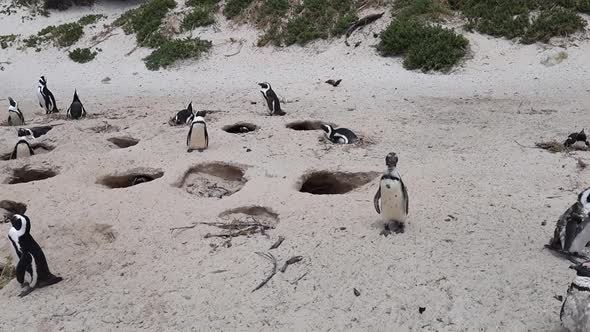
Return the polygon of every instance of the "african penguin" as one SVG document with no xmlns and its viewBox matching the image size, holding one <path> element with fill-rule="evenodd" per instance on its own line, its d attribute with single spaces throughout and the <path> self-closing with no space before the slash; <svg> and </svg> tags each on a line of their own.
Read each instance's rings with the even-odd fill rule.
<svg viewBox="0 0 590 332">
<path fill-rule="evenodd" d="M 269 110 L 270 115 L 284 116 L 286 113 L 282 111 L 279 99 L 275 92 L 272 89 L 270 83 L 266 82 L 257 84 L 261 87 L 261 92 L 267 103 Z"/>
<path fill-rule="evenodd" d="M 8 124 L 12 126 L 15 126 L 24 125 L 25 123 L 24 117 L 22 113 L 18 107 L 18 103 L 13 99 L 10 97 L 8 97 L 9 103 L 10 105 L 8 109 L 9 114 L 8 119 Z"/>
<path fill-rule="evenodd" d="M 192 152 L 193 150 L 197 150 L 202 151 L 208 147 L 208 134 L 205 121 L 203 117 L 201 112 L 198 111 L 191 124 L 189 132 L 187 136 L 187 142 L 188 152 Z"/>
<path fill-rule="evenodd" d="M 570 134 L 564 144 L 566 147 L 570 147 L 578 142 L 580 142 L 586 145 L 586 147 L 590 148 L 590 142 L 589 142 L 586 134 L 584 128 L 582 131 L 578 133 L 574 133 Z"/>
<path fill-rule="evenodd" d="M 40 127 L 23 128 L 19 128 L 17 133 L 18 137 L 37 138 L 44 135 L 54 127 L 52 126 L 38 126 Z"/>
<path fill-rule="evenodd" d="M 62 278 L 54 275 L 49 270 L 45 255 L 40 247 L 31 235 L 30 232 L 31 227 L 30 220 L 26 215 L 14 214 L 8 219 L 12 226 L 7 234 L 12 245 L 12 251 L 16 262 L 18 262 L 16 266 L 16 277 L 22 288 L 26 288 L 19 294 L 19 298 L 25 296 L 35 289 L 55 284 L 63 280 Z"/>
<path fill-rule="evenodd" d="M 386 222 L 384 235 L 386 235 L 392 232 L 397 233 L 403 233 L 405 222 L 407 218 L 409 206 L 409 199 L 407 191 L 397 167 L 398 158 L 395 152 L 391 152 L 386 157 L 386 164 L 387 168 L 381 178 L 379 187 L 374 197 L 374 206 L 376 210 Z"/>
<path fill-rule="evenodd" d="M 550 242 L 546 247 L 565 255 L 573 262 L 578 263 L 573 257 L 585 257 L 583 250 L 590 241 L 590 187 L 579 193 L 577 201 L 560 216 L 555 229 L 553 237 Z"/>
<path fill-rule="evenodd" d="M 17 142 L 11 154 L 10 159 L 17 159 L 29 157 L 33 155 L 34 155 L 34 151 L 29 143 L 26 138 L 20 137 Z"/>
<path fill-rule="evenodd" d="M 86 116 L 86 111 L 77 94 L 77 91 L 75 90 L 72 103 L 71 104 L 67 111 L 67 113 L 66 117 L 69 118 L 74 119 L 78 119 Z"/>
<path fill-rule="evenodd" d="M 175 117 L 171 120 L 171 124 L 174 125 L 180 125 L 184 124 L 187 125 L 191 124 L 195 116 L 192 105 L 192 100 L 187 107 L 187 108 L 180 111 L 176 113 Z"/>
<path fill-rule="evenodd" d="M 336 129 L 332 126 L 328 124 L 321 124 L 321 127 L 324 131 L 327 137 L 331 142 L 339 144 L 350 144 L 355 142 L 359 138 L 352 131 L 346 128 L 338 128 Z"/>
<path fill-rule="evenodd" d="M 580 264 L 569 266 L 576 271 L 576 276 L 568 288 L 566 297 L 563 303 L 560 313 L 560 319 L 564 328 L 572 332 L 585 332 L 590 331 L 590 260 Z"/>
<path fill-rule="evenodd" d="M 47 82 L 44 76 L 41 76 L 38 82 L 37 93 L 38 98 L 40 107 L 46 111 L 46 114 L 55 113 L 59 112 L 56 105 L 55 99 L 52 93 L 47 87 Z"/>
</svg>

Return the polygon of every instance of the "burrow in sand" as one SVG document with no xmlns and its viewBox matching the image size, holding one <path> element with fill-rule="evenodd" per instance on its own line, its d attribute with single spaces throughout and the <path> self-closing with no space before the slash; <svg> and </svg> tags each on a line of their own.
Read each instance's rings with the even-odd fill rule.
<svg viewBox="0 0 590 332">
<path fill-rule="evenodd" d="M 271 209 L 266 207 L 253 205 L 251 206 L 245 206 L 227 210 L 221 213 L 219 217 L 229 222 L 240 222 L 245 223 L 250 222 L 259 224 L 267 226 L 271 228 L 275 228 L 279 222 L 279 215 Z"/>
<path fill-rule="evenodd" d="M 293 130 L 300 131 L 322 130 L 321 125 L 322 124 L 329 124 L 335 127 L 335 124 L 320 121 L 310 120 L 306 120 L 304 121 L 297 121 L 286 124 L 286 127 Z"/>
<path fill-rule="evenodd" d="M 236 166 L 230 164 L 218 162 L 210 162 L 197 165 L 192 167 L 187 170 L 181 179 L 175 186 L 184 189 L 190 194 L 202 197 L 211 197 L 220 198 L 231 195 L 237 192 L 244 186 L 247 181 L 244 177 L 245 172 L 242 167 Z"/>
<path fill-rule="evenodd" d="M 222 128 L 224 131 L 229 133 L 236 134 L 240 134 L 252 132 L 258 129 L 259 128 L 255 125 L 251 123 L 242 122 L 238 122 L 236 123 L 231 125 L 227 125 Z"/>
<path fill-rule="evenodd" d="M 35 154 L 35 155 L 44 154 L 49 152 L 55 149 L 55 146 L 45 143 L 41 142 L 37 142 L 37 143 L 30 144 Z M 12 156 L 12 151 L 0 155 L 0 160 L 4 160 L 5 161 L 10 160 L 11 154 Z"/>
<path fill-rule="evenodd" d="M 162 177 L 164 173 L 161 169 L 141 168 L 137 168 L 128 171 L 121 174 L 107 175 L 100 177 L 97 181 L 98 184 L 101 184 L 109 188 L 125 188 L 140 184 L 142 183 L 149 182 Z"/>
<path fill-rule="evenodd" d="M 345 194 L 370 182 L 381 174 L 378 172 L 358 172 L 352 173 L 344 172 L 316 171 L 304 175 L 300 181 L 299 191 L 316 195 L 328 195 Z"/>
<path fill-rule="evenodd" d="M 118 137 L 113 137 L 106 140 L 108 141 L 118 148 L 122 149 L 137 145 L 139 142 L 139 140 L 129 136 L 122 136 Z"/>
<path fill-rule="evenodd" d="M 54 177 L 59 174 L 58 168 L 48 167 L 40 167 L 25 165 L 25 166 L 17 168 L 12 169 L 11 174 L 5 181 L 5 183 L 10 184 L 15 184 L 24 183 L 43 180 Z"/>
<path fill-rule="evenodd" d="M 117 132 L 121 129 L 117 126 L 112 125 L 106 122 L 103 123 L 103 124 L 92 127 L 87 128 L 86 131 L 94 133 L 108 133 Z"/>
<path fill-rule="evenodd" d="M 25 203 L 8 200 L 1 200 L 0 203 L 0 209 L 4 209 L 7 213 L 12 214 L 21 214 L 21 215 L 25 214 L 27 209 L 27 205 Z"/>
</svg>

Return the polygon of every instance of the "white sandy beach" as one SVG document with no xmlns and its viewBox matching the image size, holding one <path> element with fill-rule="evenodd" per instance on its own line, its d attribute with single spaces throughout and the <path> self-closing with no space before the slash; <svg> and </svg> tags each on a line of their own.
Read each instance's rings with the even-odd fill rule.
<svg viewBox="0 0 590 332">
<path fill-rule="evenodd" d="M 227 22 L 219 15 L 216 27 L 196 30 L 192 33 L 213 41 L 213 50 L 200 61 L 186 61 L 166 70 L 148 71 L 141 59 L 151 51 L 141 48 L 126 56 L 135 46 L 135 37 L 114 29 L 115 35 L 97 46 L 102 49 L 95 60 L 81 65 L 70 60 L 65 49 L 28 50 L 0 49 L 0 98 L 15 97 L 29 124 L 62 123 L 39 140 L 56 148 L 24 160 L 0 161 L 0 198 L 26 203 L 34 237 L 44 250 L 52 272 L 65 280 L 19 299 L 16 279 L 0 290 L 0 330 L 75 331 L 247 331 L 560 331 L 558 295 L 564 295 L 575 274 L 567 262 L 542 249 L 553 234 L 556 218 L 576 200 L 578 192 L 590 185 L 590 169 L 579 170 L 577 157 L 590 164 L 590 152 L 556 153 L 517 145 L 534 146 L 534 142 L 565 139 L 569 133 L 590 127 L 589 41 L 578 35 L 558 46 L 517 44 L 511 41 L 468 33 L 471 56 L 449 74 L 426 74 L 403 69 L 401 58 L 383 58 L 375 54 L 373 32 L 379 32 L 390 22 L 388 17 L 353 34 L 351 41 L 363 41 L 358 48 L 344 46 L 343 39 L 316 42 L 305 48 L 256 48 L 257 30 Z M 410 194 L 410 214 L 405 234 L 381 237 L 373 201 L 379 178 L 344 195 L 315 195 L 299 192 L 302 177 L 312 171 L 383 172 L 385 155 L 393 150 L 399 154 L 399 168 Z M 213 161 L 241 167 L 246 183 L 236 194 L 219 199 L 198 196 L 177 185 L 190 167 Z M 73 47 L 89 47 L 91 39 L 122 12 L 121 7 L 100 2 L 91 8 L 74 8 L 21 24 L 22 13 L 0 17 L 0 34 L 34 34 L 45 26 L 70 22 L 91 12 L 109 16 L 84 32 L 86 36 Z M 276 228 L 258 235 L 234 237 L 229 248 L 225 239 L 203 237 L 220 229 L 205 225 L 171 233 L 170 228 L 201 222 L 220 222 L 223 211 L 259 205 L 279 215 L 263 219 Z M 166 121 L 191 100 L 197 110 L 214 110 L 206 116 L 211 145 L 205 152 L 186 153 L 187 127 L 170 127 Z M 349 128 L 364 138 L 366 145 L 336 146 L 321 140 L 321 131 L 294 131 L 284 125 L 297 120 L 321 120 Z M 164 172 L 163 177 L 135 186 L 113 190 L 96 182 L 102 177 L 140 168 Z M 39 75 L 44 75 L 61 111 L 61 117 L 47 117 L 39 107 L 35 91 Z M 257 82 L 270 81 L 288 115 L 269 118 Z M 45 180 L 8 185 L 13 170 L 25 167 L 53 169 L 58 175 Z M 304 260 L 275 275 L 262 289 L 252 292 L 273 266 L 254 252 L 272 252 L 280 266 L 292 256 L 301 255 Z M 90 116 L 77 122 L 62 119 L 76 89 Z M 11 152 L 16 139 L 16 128 L 1 126 L 0 154 Z M 243 135 L 223 132 L 222 127 L 240 121 L 254 123 L 259 129 Z M 134 146 L 119 150 L 106 139 L 127 135 L 140 141 Z M 566 51 L 569 57 L 553 67 L 541 64 L 546 55 Z M 9 255 L 9 242 L 3 234 L 0 244 L 0 263 Z M 281 235 L 286 239 L 278 249 L 267 250 Z M 343 83 L 335 89 L 323 81 L 341 78 Z"/>
</svg>

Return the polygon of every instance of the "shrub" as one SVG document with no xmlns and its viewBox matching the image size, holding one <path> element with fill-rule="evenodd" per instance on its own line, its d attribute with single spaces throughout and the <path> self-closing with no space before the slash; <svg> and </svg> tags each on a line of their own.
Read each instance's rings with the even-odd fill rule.
<svg viewBox="0 0 590 332">
<path fill-rule="evenodd" d="M 69 52 L 69 58 L 76 62 L 81 63 L 86 63 L 93 60 L 97 54 L 97 52 L 92 51 L 88 48 L 77 48 Z"/>
<path fill-rule="evenodd" d="M 73 5 L 84 6 L 89 6 L 93 4 L 94 4 L 95 0 L 45 0 L 44 5 L 46 9 L 54 9 L 63 10 L 67 9 Z"/>
<path fill-rule="evenodd" d="M 11 34 L 9 35 L 0 35 L 0 48 L 5 49 L 13 45 L 11 44 L 16 40 L 17 36 L 18 35 Z"/>
<path fill-rule="evenodd" d="M 95 14 L 90 14 L 92 15 L 86 15 L 79 19 L 78 22 L 80 24 L 83 26 L 90 25 L 95 23 L 99 20 L 106 17 L 105 15 L 99 14 L 93 15 Z"/>
<path fill-rule="evenodd" d="M 552 37 L 559 36 L 565 36 L 584 28 L 586 25 L 586 21 L 576 14 L 574 10 L 559 7 L 555 7 L 548 10 L 542 10 L 538 17 L 534 19 L 531 25 L 522 38 L 520 42 L 527 44 L 533 43 L 537 41 L 541 41 L 547 43 Z"/>
<path fill-rule="evenodd" d="M 165 40 L 158 31 L 163 19 L 170 9 L 174 9 L 177 3 L 173 0 L 149 0 L 148 2 L 137 8 L 128 11 L 122 14 L 114 23 L 115 26 L 121 26 L 126 33 L 135 32 L 138 45 L 141 46 L 156 47 Z"/>
<path fill-rule="evenodd" d="M 215 20 L 210 13 L 210 8 L 196 7 L 189 14 L 184 17 L 182 24 L 182 28 L 185 30 L 191 30 L 197 27 L 206 26 L 215 23 Z"/>
<path fill-rule="evenodd" d="M 260 7 L 257 14 L 257 21 L 260 23 L 267 23 L 271 21 L 275 18 L 283 17 L 286 15 L 290 8 L 288 0 L 265 0 Z"/>
<path fill-rule="evenodd" d="M 254 0 L 228 0 L 223 11 L 223 14 L 229 19 L 231 19 L 241 14 L 253 1 Z"/>
<path fill-rule="evenodd" d="M 83 26 L 77 23 L 67 23 L 57 26 L 49 26 L 39 31 L 38 36 L 40 41 L 53 40 L 54 44 L 59 47 L 64 47 L 71 46 L 79 40 L 83 34 Z"/>
<path fill-rule="evenodd" d="M 149 70 L 157 70 L 162 67 L 165 68 L 174 63 L 174 61 L 192 58 L 196 59 L 200 57 L 203 53 L 208 51 L 211 47 L 212 43 L 206 40 L 186 38 L 182 40 L 167 40 L 157 49 L 144 59 L 146 66 Z"/>
</svg>

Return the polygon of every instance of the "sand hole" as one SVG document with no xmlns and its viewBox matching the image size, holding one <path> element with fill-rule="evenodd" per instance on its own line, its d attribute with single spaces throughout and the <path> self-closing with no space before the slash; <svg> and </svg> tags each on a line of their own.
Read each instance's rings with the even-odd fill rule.
<svg viewBox="0 0 590 332">
<path fill-rule="evenodd" d="M 117 132 L 121 129 L 118 128 L 120 127 L 114 126 L 106 122 L 102 124 L 97 126 L 87 128 L 86 130 L 95 133 L 108 133 Z"/>
<path fill-rule="evenodd" d="M 27 207 L 26 203 L 17 202 L 9 200 L 1 200 L 0 203 L 0 209 L 4 209 L 7 213 L 12 214 L 18 214 L 22 215 L 26 213 Z"/>
<path fill-rule="evenodd" d="M 226 132 L 234 134 L 241 134 L 255 131 L 257 128 L 257 126 L 253 124 L 244 122 L 239 122 L 234 124 L 225 126 L 222 129 Z"/>
<path fill-rule="evenodd" d="M 149 182 L 162 177 L 164 174 L 164 172 L 158 169 L 139 168 L 117 175 L 107 175 L 102 177 L 97 180 L 97 183 L 108 187 L 113 189 L 118 188 L 125 188 L 137 185 L 142 183 Z"/>
<path fill-rule="evenodd" d="M 28 165 L 23 167 L 14 169 L 12 171 L 12 175 L 7 179 L 5 183 L 10 184 L 15 184 L 24 183 L 43 180 L 54 177 L 59 174 L 56 170 L 51 169 L 47 168 L 34 168 Z"/>
<path fill-rule="evenodd" d="M 305 175 L 302 179 L 302 183 L 299 191 L 316 195 L 328 195 L 345 194 L 370 182 L 381 173 L 375 172 L 363 172 L 351 173 L 341 172 L 319 171 Z"/>
<path fill-rule="evenodd" d="M 128 136 L 124 136 L 120 137 L 113 137 L 106 140 L 110 142 L 113 144 L 117 147 L 122 149 L 137 145 L 139 142 L 139 140 L 133 138 Z"/>
<path fill-rule="evenodd" d="M 322 130 L 321 125 L 321 124 L 326 123 L 335 126 L 334 124 L 320 121 L 305 120 L 307 121 L 297 121 L 286 124 L 286 127 L 295 130 L 300 131 L 321 130 Z"/>
<path fill-rule="evenodd" d="M 218 163 L 217 162 L 200 164 L 190 168 L 176 186 L 185 190 L 190 194 L 202 197 L 211 197 L 220 198 L 232 195 L 239 191 L 247 181 L 244 178 L 244 170 L 239 167 L 224 163 Z"/>
<path fill-rule="evenodd" d="M 265 207 L 252 205 L 253 206 L 245 206 L 227 210 L 221 213 L 219 217 L 230 222 L 237 222 L 246 223 L 250 222 L 260 224 L 267 226 L 271 228 L 275 228 L 279 222 L 279 215 L 275 212 L 270 209 Z"/>
</svg>

